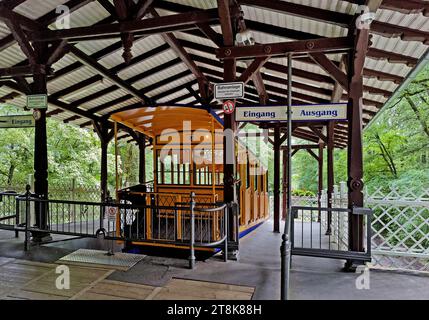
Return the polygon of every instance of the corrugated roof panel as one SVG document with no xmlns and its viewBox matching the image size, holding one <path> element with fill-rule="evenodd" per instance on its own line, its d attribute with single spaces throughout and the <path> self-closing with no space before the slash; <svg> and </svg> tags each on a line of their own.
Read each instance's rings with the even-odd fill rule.
<svg viewBox="0 0 429 320">
<path fill-rule="evenodd" d="M 0 38 L 3 38 L 10 34 L 10 31 L 4 22 L 0 21 Z"/>
<path fill-rule="evenodd" d="M 98 1 L 93 1 L 88 4 L 71 13 L 69 21 L 70 23 L 70 28 L 89 26 L 93 25 L 98 22 L 104 19 L 110 15 L 99 3 Z M 49 26 L 52 29 L 57 29 L 55 22 Z M 52 6 L 53 9 L 57 6 Z"/>
<path fill-rule="evenodd" d="M 69 95 L 67 95 L 63 98 L 61 100 L 66 102 L 67 103 L 71 103 L 81 99 L 90 95 L 111 87 L 111 86 L 115 84 L 109 80 L 104 78 L 102 81 L 98 81 L 84 88 Z"/>
<path fill-rule="evenodd" d="M 93 76 L 98 74 L 91 68 L 87 67 L 82 67 L 68 74 L 49 82 L 48 83 L 48 92 L 51 94 L 69 87 L 74 84 L 78 83 Z"/>
<path fill-rule="evenodd" d="M 134 84 L 134 85 L 137 89 L 141 89 L 154 84 L 155 83 L 162 81 L 162 80 L 188 70 L 186 66 L 182 63 L 180 63 L 175 66 L 154 74 L 150 76 L 135 83 Z"/>
<path fill-rule="evenodd" d="M 377 11 L 376 20 L 384 22 L 391 24 L 395 26 L 400 26 L 418 30 L 423 31 L 429 32 L 429 18 L 424 16 L 420 14 L 403 14 L 399 12 L 388 10 L 383 10 L 381 9 Z"/>
<path fill-rule="evenodd" d="M 102 115 L 104 115 L 116 110 L 118 110 L 121 108 L 135 104 L 140 102 L 140 100 L 136 98 L 131 98 L 121 103 L 117 104 L 114 106 L 103 110 L 99 112 Z"/>
<path fill-rule="evenodd" d="M 376 88 L 393 92 L 394 91 L 395 91 L 398 85 L 390 81 L 380 81 L 375 78 L 369 78 L 365 77 L 364 80 L 364 85 L 365 85 Z"/>
<path fill-rule="evenodd" d="M 133 45 L 132 50 L 133 57 L 136 57 L 142 54 L 160 46 L 166 43 L 165 42 L 160 35 L 154 35 L 147 37 L 134 41 Z M 99 63 L 108 68 L 116 67 L 115 66 L 124 62 L 122 55 L 123 51 L 122 46 L 120 49 L 100 60 Z M 117 41 L 120 39 L 116 40 Z"/>
<path fill-rule="evenodd" d="M 284 2 L 290 2 L 307 6 L 324 9 L 327 10 L 340 12 L 349 14 L 353 14 L 356 10 L 357 7 L 358 6 L 346 1 L 334 0 L 288 0 Z"/>
<path fill-rule="evenodd" d="M 166 85 L 160 87 L 151 91 L 147 94 L 148 96 L 152 97 L 156 95 L 161 94 L 166 91 L 180 86 L 188 83 L 196 79 L 195 78 L 193 75 L 189 75 L 178 80 L 172 82 Z"/>
<path fill-rule="evenodd" d="M 92 100 L 82 105 L 82 108 L 86 109 L 86 110 L 94 108 L 126 95 L 130 93 L 122 89 L 117 89 L 105 95 L 94 100 Z"/>
<path fill-rule="evenodd" d="M 126 69 L 117 74 L 123 79 L 128 79 L 151 69 L 158 66 L 168 62 L 177 58 L 177 55 L 172 51 L 174 50 L 169 49 L 161 54 L 157 55 L 145 60 L 140 63 Z"/>
<path fill-rule="evenodd" d="M 372 58 L 366 58 L 365 63 L 365 68 L 366 68 L 383 72 L 398 76 L 406 77 L 408 73 L 413 69 L 404 65 L 392 63 L 386 63 L 385 61 L 370 59 Z"/>
<path fill-rule="evenodd" d="M 119 38 L 117 39 L 116 39 L 94 40 L 81 42 L 75 45 L 75 46 L 86 54 L 91 55 L 121 40 Z"/>
<path fill-rule="evenodd" d="M 399 38 L 389 38 L 383 37 L 372 33 L 372 47 L 387 51 L 396 53 L 417 58 L 421 57 L 429 47 L 424 45 L 420 42 L 414 41 L 403 41 Z"/>
<path fill-rule="evenodd" d="M 187 98 L 178 102 L 180 104 L 190 104 L 194 102 L 195 100 L 195 98 L 193 97 L 189 97 L 191 98 Z"/>
<path fill-rule="evenodd" d="M 173 99 L 175 99 L 187 94 L 189 94 L 189 92 L 185 89 L 183 89 L 175 93 L 169 95 L 159 100 L 158 103 L 165 103 Z"/>
<path fill-rule="evenodd" d="M 328 37 L 332 37 L 347 36 L 347 29 L 334 25 L 326 23 L 285 14 L 268 10 L 256 8 L 248 6 L 242 6 L 245 19 L 249 19 L 255 21 L 263 23 L 270 24 L 284 28 L 312 33 L 316 35 Z"/>
<path fill-rule="evenodd" d="M 217 48 L 217 45 L 210 40 L 206 38 L 201 37 L 192 35 L 187 33 L 181 32 L 176 32 L 175 34 L 178 39 L 181 39 L 199 44 L 210 47 Z"/>
<path fill-rule="evenodd" d="M 54 64 L 53 63 L 52 68 L 55 70 L 53 71 L 58 71 L 63 68 L 68 66 L 71 64 L 75 63 L 77 60 L 71 54 L 67 54 L 64 56 L 58 61 Z"/>
<path fill-rule="evenodd" d="M 217 1 L 215 0 L 169 0 L 169 2 L 177 3 L 180 4 L 184 4 L 188 6 L 190 6 L 201 9 L 208 9 L 217 8 Z"/>
<path fill-rule="evenodd" d="M 11 46 L 1 51 L 0 52 L 0 67 L 3 68 L 11 67 L 27 59 L 26 58 L 26 57 L 21 50 L 18 44 L 16 43 Z"/>
<path fill-rule="evenodd" d="M 15 8 L 14 7 L 14 11 L 34 20 L 39 18 L 44 15 L 54 10 L 58 6 L 63 4 L 67 2 L 67 0 L 51 0 L 35 1 L 31 1 L 26 1 L 20 5 Z"/>
</svg>

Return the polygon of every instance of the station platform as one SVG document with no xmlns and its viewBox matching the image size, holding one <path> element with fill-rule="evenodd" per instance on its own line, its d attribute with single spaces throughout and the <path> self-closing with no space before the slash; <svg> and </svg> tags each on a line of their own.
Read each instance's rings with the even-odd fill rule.
<svg viewBox="0 0 429 320">
<path fill-rule="evenodd" d="M 281 234 L 272 233 L 272 222 L 268 221 L 249 236 L 244 237 L 241 242 L 239 261 L 223 262 L 220 257 L 215 256 L 205 261 L 198 261 L 194 270 L 187 269 L 188 261 L 180 259 L 150 256 L 144 256 L 142 260 L 126 271 L 106 268 L 96 268 L 89 266 L 70 266 L 71 272 L 77 274 L 76 282 L 78 286 L 73 291 L 57 293 L 54 284 L 55 269 L 59 259 L 81 248 L 107 250 L 110 244 L 106 241 L 82 239 L 55 243 L 32 248 L 27 252 L 23 251 L 22 239 L 15 239 L 12 232 L 0 231 L 0 299 L 191 299 L 258 300 L 279 299 L 280 287 L 280 250 Z M 429 276 L 374 270 L 370 270 L 370 290 L 360 290 L 356 288 L 356 280 L 361 274 L 341 272 L 344 261 L 304 257 L 293 257 L 291 276 L 291 299 L 346 299 L 429 299 Z M 13 275 L 14 283 L 10 280 Z"/>
</svg>

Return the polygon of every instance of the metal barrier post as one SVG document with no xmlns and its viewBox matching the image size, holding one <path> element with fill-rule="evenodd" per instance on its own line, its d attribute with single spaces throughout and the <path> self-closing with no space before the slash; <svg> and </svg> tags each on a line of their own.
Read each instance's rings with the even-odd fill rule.
<svg viewBox="0 0 429 320">
<path fill-rule="evenodd" d="M 17 199 L 15 197 L 15 211 L 16 215 L 15 220 L 15 228 L 19 227 L 20 222 L 20 218 L 19 203 Z M 17 230 L 15 230 L 15 238 L 19 238 L 19 231 Z"/>
<path fill-rule="evenodd" d="M 26 186 L 25 201 L 25 232 L 24 247 L 24 251 L 28 251 L 29 233 L 28 229 L 31 222 L 30 202 L 31 193 L 30 190 L 30 186 L 28 185 Z M 19 216 L 19 211 L 18 214 Z"/>
<path fill-rule="evenodd" d="M 194 211 L 195 205 L 195 193 L 191 191 L 190 200 L 190 220 L 191 224 L 190 229 L 190 251 L 189 264 L 189 268 L 192 269 L 195 267 L 195 247 L 194 249 L 195 241 L 195 215 Z"/>
<path fill-rule="evenodd" d="M 228 260 L 228 207 L 227 205 L 224 209 L 224 232 L 225 236 L 224 245 L 224 262 L 227 262 Z"/>
</svg>

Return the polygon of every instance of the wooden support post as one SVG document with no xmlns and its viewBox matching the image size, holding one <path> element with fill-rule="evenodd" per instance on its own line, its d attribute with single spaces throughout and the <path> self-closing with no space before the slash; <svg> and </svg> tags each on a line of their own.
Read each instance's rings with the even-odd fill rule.
<svg viewBox="0 0 429 320">
<path fill-rule="evenodd" d="M 108 122 L 102 122 L 98 123 L 93 120 L 93 125 L 96 132 L 100 140 L 101 146 L 101 157 L 100 178 L 101 200 L 103 203 L 107 199 L 108 193 L 108 172 L 107 159 L 108 147 L 109 143 L 113 138 L 114 134 L 114 130 L 109 130 L 109 126 Z"/>
<path fill-rule="evenodd" d="M 351 29 L 349 33 L 353 32 L 355 41 L 352 54 L 349 55 L 349 92 L 348 115 L 348 185 L 349 189 L 348 200 L 348 206 L 350 210 L 356 207 L 363 207 L 364 203 L 363 188 L 363 160 L 362 133 L 363 87 L 363 75 L 366 53 L 367 55 L 370 39 L 369 29 Z M 363 216 L 351 214 L 349 216 L 349 251 L 364 252 L 364 225 Z M 355 261 L 347 260 L 345 267 L 346 270 L 354 270 L 357 263 L 362 265 L 363 261 Z M 367 5 L 373 8 L 374 13 L 377 7 L 382 3 L 378 0 L 368 1 Z"/>
<path fill-rule="evenodd" d="M 40 114 L 40 118 L 36 121 L 35 128 L 34 162 L 34 191 L 37 196 L 42 199 L 48 199 L 48 165 L 47 142 L 46 117 L 46 109 L 39 109 Z M 35 218 L 37 227 L 41 229 L 45 229 L 47 225 L 47 211 L 44 205 L 38 205 L 35 209 L 36 216 Z M 46 75 L 38 74 L 34 76 L 34 83 L 33 92 L 36 94 L 47 94 L 46 79 Z M 33 233 L 33 242 L 43 242 L 46 238 L 47 234 Z"/>
<path fill-rule="evenodd" d="M 355 81 L 350 84 L 350 94 L 348 112 L 349 145 L 348 146 L 348 166 L 349 206 L 350 210 L 354 207 L 363 207 L 364 202 L 363 189 L 363 161 L 362 138 L 362 77 L 359 81 Z M 351 214 L 349 218 L 349 250 L 354 251 L 364 251 L 363 242 L 363 218 L 360 216 Z"/>
<path fill-rule="evenodd" d="M 280 138 L 281 140 L 280 133 L 280 127 L 276 126 L 274 130 L 274 177 L 273 175 L 274 183 L 274 232 L 280 232 Z"/>
</svg>

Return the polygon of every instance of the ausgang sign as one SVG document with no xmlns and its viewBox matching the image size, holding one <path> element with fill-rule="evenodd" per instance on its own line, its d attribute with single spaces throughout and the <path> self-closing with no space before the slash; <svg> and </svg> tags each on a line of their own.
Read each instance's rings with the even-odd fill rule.
<svg viewBox="0 0 429 320">
<path fill-rule="evenodd" d="M 322 105 L 304 105 L 292 106 L 292 121 L 338 121 L 347 119 L 347 104 L 324 104 Z M 264 122 L 287 121 L 287 106 L 241 106 L 236 108 L 236 113 L 235 117 L 237 122 Z"/>
<path fill-rule="evenodd" d="M 35 125 L 35 121 L 32 115 L 15 115 L 11 116 L 0 116 L 0 128 L 23 128 L 34 127 Z"/>
<path fill-rule="evenodd" d="M 242 82 L 231 82 L 229 83 L 223 83 L 215 84 L 214 89 L 214 95 L 215 99 L 220 100 L 240 99 L 244 97 L 244 83 Z"/>
</svg>

